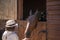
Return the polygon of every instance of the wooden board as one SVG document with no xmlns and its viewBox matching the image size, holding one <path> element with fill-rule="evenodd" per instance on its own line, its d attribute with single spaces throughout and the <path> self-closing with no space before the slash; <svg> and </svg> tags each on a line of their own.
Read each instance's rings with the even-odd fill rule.
<svg viewBox="0 0 60 40">
<path fill-rule="evenodd" d="M 0 19 L 6 19 L 4 20 L 9 19 L 15 19 L 16 21 L 17 17 L 17 0 L 0 0 Z"/>
<path fill-rule="evenodd" d="M 48 34 L 48 40 L 60 40 L 60 0 L 47 0 L 47 14 L 48 12 L 47 17 L 47 22 Z"/>
</svg>

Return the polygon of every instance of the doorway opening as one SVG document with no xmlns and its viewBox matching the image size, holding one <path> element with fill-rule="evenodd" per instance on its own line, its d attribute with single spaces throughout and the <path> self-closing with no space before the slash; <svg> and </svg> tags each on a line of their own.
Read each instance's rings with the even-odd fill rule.
<svg viewBox="0 0 60 40">
<path fill-rule="evenodd" d="M 29 11 L 32 10 L 33 12 L 33 13 L 38 9 L 40 13 L 39 21 L 46 21 L 46 15 L 47 17 L 46 12 L 46 0 L 23 0 L 23 20 L 27 20 L 25 19 L 28 18 L 29 14 Z"/>
</svg>

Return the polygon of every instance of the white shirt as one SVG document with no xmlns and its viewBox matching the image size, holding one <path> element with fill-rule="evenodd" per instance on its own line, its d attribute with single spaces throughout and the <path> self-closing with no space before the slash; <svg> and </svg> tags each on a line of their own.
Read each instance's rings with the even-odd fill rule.
<svg viewBox="0 0 60 40">
<path fill-rule="evenodd" d="M 19 40 L 19 39 L 16 33 L 14 32 L 9 31 L 5 31 L 2 36 L 2 40 Z"/>
</svg>

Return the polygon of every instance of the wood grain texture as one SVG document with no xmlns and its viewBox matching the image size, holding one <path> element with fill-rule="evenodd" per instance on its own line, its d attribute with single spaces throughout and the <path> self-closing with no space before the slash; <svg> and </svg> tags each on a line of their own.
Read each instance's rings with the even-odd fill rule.
<svg viewBox="0 0 60 40">
<path fill-rule="evenodd" d="M 47 18 L 47 22 L 48 34 L 48 40 L 60 40 L 60 0 L 47 0 L 47 11 L 48 13 Z"/>
<path fill-rule="evenodd" d="M 0 19 L 17 19 L 17 0 L 0 0 Z"/>
<path fill-rule="evenodd" d="M 23 0 L 17 0 L 17 19 L 19 20 L 23 18 Z"/>
</svg>

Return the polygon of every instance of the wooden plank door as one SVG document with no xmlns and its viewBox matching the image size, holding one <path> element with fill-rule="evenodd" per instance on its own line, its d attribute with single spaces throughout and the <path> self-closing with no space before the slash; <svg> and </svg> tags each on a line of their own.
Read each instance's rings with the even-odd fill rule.
<svg viewBox="0 0 60 40">
<path fill-rule="evenodd" d="M 4 20 L 11 19 L 15 19 L 16 21 L 17 17 L 17 0 L 0 0 L 0 18 L 1 20 L 6 19 Z"/>
<path fill-rule="evenodd" d="M 47 0 L 47 14 L 48 12 L 47 17 L 47 21 L 48 33 L 48 40 L 60 40 L 60 0 Z"/>
</svg>

